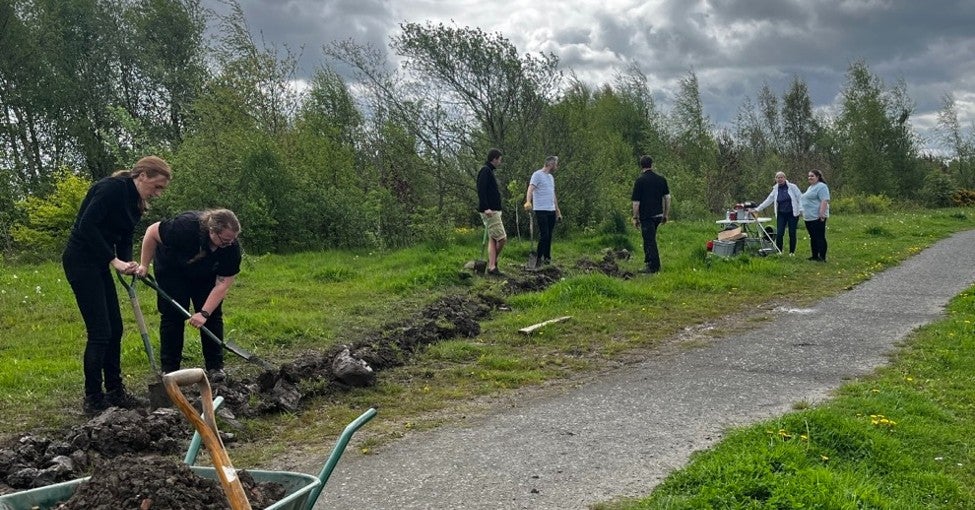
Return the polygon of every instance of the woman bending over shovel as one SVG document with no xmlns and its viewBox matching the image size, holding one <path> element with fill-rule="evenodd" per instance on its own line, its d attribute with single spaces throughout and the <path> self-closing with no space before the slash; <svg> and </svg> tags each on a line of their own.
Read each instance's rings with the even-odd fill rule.
<svg viewBox="0 0 975 510">
<path fill-rule="evenodd" d="M 83 360 L 85 387 L 84 410 L 86 414 L 96 414 L 112 406 L 131 408 L 145 404 L 127 392 L 122 382 L 120 362 L 121 354 L 122 321 L 112 269 L 124 274 L 134 274 L 138 266 L 132 259 L 134 229 L 147 208 L 147 200 L 159 196 L 172 179 L 172 171 L 165 161 L 153 155 L 139 160 L 131 170 L 120 171 L 93 184 L 82 202 L 62 257 L 66 278 L 75 296 L 86 327 L 87 339 Z"/>
<path fill-rule="evenodd" d="M 146 276 L 148 264 L 154 261 L 155 276 L 158 286 L 184 308 L 188 310 L 191 302 L 195 311 L 188 321 L 195 329 L 204 326 L 219 338 L 223 338 L 222 303 L 240 270 L 242 250 L 237 239 L 242 227 L 234 213 L 226 209 L 184 212 L 171 219 L 152 224 L 147 228 L 142 244 L 140 264 L 136 270 L 137 275 Z M 160 348 L 161 368 L 164 373 L 179 370 L 182 360 L 185 314 L 159 295 L 156 303 L 160 312 Z M 216 383 L 225 378 L 222 346 L 201 333 L 202 351 L 209 380 Z"/>
</svg>

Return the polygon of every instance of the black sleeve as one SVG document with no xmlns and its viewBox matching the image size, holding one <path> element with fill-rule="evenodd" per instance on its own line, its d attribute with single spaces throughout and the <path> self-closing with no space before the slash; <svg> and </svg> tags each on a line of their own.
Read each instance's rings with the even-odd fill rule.
<svg viewBox="0 0 975 510">
<path fill-rule="evenodd" d="M 106 238 L 106 233 L 102 227 L 108 215 L 123 208 L 124 183 L 115 179 L 105 179 L 94 184 L 89 192 L 91 195 L 85 208 L 81 213 L 76 224 L 77 231 L 99 263 L 109 263 L 116 255 L 116 250 L 113 242 Z M 128 236 L 128 258 L 123 260 L 131 260 L 132 246 L 132 232 Z M 124 238 L 120 244 L 124 245 Z"/>
</svg>

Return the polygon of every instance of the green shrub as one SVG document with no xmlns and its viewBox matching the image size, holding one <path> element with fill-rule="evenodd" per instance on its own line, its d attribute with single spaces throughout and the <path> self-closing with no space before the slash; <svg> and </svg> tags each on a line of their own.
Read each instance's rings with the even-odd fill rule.
<svg viewBox="0 0 975 510">
<path fill-rule="evenodd" d="M 17 249 L 38 259 L 53 259 L 63 250 L 81 204 L 91 183 L 87 180 L 64 170 L 55 179 L 55 189 L 49 196 L 30 196 L 16 204 L 24 220 L 13 225 L 10 230 L 11 237 Z"/>
<path fill-rule="evenodd" d="M 885 195 L 852 195 L 830 200 L 830 209 L 831 213 L 855 214 L 872 213 L 882 213 L 889 212 L 892 208 L 893 200 Z"/>
<path fill-rule="evenodd" d="M 960 207 L 968 207 L 975 206 L 975 190 L 967 189 L 958 189 L 951 193 L 950 199 L 953 206 Z"/>
<path fill-rule="evenodd" d="M 923 185 L 920 191 L 920 198 L 925 205 L 931 207 L 948 207 L 952 205 L 952 197 L 956 189 L 956 185 L 950 175 L 938 169 L 930 171 L 925 177 Z"/>
</svg>

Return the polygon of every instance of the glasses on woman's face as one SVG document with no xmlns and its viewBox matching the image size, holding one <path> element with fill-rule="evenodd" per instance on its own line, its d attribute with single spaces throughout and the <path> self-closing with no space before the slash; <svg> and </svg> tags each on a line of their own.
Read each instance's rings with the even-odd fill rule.
<svg viewBox="0 0 975 510">
<path fill-rule="evenodd" d="M 228 230 L 222 233 L 211 232 L 211 234 L 217 242 L 215 244 L 221 247 L 227 247 L 233 244 L 237 236 L 234 232 Z"/>
</svg>

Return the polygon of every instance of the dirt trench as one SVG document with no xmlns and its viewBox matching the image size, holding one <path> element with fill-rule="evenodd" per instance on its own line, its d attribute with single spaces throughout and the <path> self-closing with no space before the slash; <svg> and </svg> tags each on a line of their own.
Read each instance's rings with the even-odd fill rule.
<svg viewBox="0 0 975 510">
<path fill-rule="evenodd" d="M 480 323 L 496 311 L 508 309 L 503 297 L 485 293 L 476 295 L 453 295 L 444 297 L 425 307 L 409 319 L 385 325 L 346 345 L 337 346 L 323 352 L 308 352 L 274 370 L 265 371 L 255 379 L 236 379 L 231 372 L 224 381 L 213 383 L 214 394 L 224 396 L 225 404 L 217 413 L 228 428 L 237 427 L 236 418 L 299 410 L 304 400 L 314 396 L 345 392 L 351 388 L 374 384 L 378 372 L 405 364 L 423 347 L 444 340 L 461 337 L 470 338 L 480 334 Z M 0 495 L 82 477 L 91 472 L 107 474 L 109 481 L 100 492 L 95 483 L 89 484 L 83 504 L 63 508 L 98 508 L 107 492 L 117 492 L 122 479 L 128 485 L 150 489 L 162 478 L 160 469 L 146 469 L 173 457 L 184 449 L 194 430 L 177 410 L 165 408 L 153 410 L 111 408 L 83 424 L 54 435 L 58 438 L 26 434 L 0 447 Z M 524 271 L 501 278 L 495 287 L 501 296 L 542 290 L 562 279 L 562 270 L 550 264 L 536 271 Z M 574 266 L 584 271 L 599 271 L 614 277 L 627 278 L 633 275 L 619 270 L 616 261 L 628 257 L 628 253 L 607 250 L 600 263 L 581 258 Z M 139 505 L 123 507 L 163 510 L 170 508 L 193 508 L 171 495 L 146 496 L 144 491 Z M 180 491 L 190 493 L 207 484 L 195 481 L 181 481 Z M 200 478 L 187 469 L 166 474 L 175 480 L 184 477 Z M 235 435 L 221 432 L 225 443 L 233 442 Z M 201 493 L 197 499 L 209 502 Z"/>
</svg>

